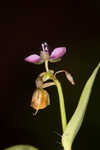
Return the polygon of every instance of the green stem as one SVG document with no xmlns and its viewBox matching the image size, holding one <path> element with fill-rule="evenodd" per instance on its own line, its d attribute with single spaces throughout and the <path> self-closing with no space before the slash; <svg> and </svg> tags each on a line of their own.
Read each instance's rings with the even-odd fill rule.
<svg viewBox="0 0 100 150">
<path fill-rule="evenodd" d="M 62 89 L 60 82 L 56 79 L 55 80 L 54 76 L 50 75 L 51 73 L 48 75 L 52 77 L 48 77 L 50 78 L 54 81 L 57 87 L 58 92 L 59 96 L 60 109 L 61 115 L 62 129 L 63 133 L 65 129 L 67 124 L 66 113 L 65 109 L 64 100 Z M 45 61 L 45 66 L 46 72 L 49 72 L 48 64 L 48 60 Z"/>
<path fill-rule="evenodd" d="M 59 96 L 60 109 L 61 115 L 62 129 L 63 133 L 65 129 L 67 124 L 66 113 L 65 109 L 64 100 L 62 89 L 60 82 L 56 79 L 55 81 L 54 79 L 55 84 L 56 84 Z"/>
<path fill-rule="evenodd" d="M 45 61 L 45 67 L 47 73 L 49 71 L 48 64 L 48 60 Z"/>
</svg>

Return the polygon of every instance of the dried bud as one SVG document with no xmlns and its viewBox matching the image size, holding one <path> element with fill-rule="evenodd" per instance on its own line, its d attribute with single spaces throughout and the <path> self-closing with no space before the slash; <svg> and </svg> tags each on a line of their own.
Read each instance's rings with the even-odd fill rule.
<svg viewBox="0 0 100 150">
<path fill-rule="evenodd" d="M 72 76 L 69 72 L 65 72 L 65 74 L 67 78 L 72 85 L 75 85 L 75 83 Z"/>
<path fill-rule="evenodd" d="M 32 98 L 31 107 L 37 110 L 46 108 L 50 103 L 49 95 L 47 91 L 41 88 L 37 88 L 34 92 Z"/>
</svg>

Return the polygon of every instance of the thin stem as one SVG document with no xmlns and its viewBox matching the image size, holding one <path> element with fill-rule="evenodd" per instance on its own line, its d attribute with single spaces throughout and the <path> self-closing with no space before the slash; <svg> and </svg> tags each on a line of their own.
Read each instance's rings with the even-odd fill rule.
<svg viewBox="0 0 100 150">
<path fill-rule="evenodd" d="M 48 64 L 48 60 L 45 61 L 45 67 L 47 73 L 49 71 Z"/>
<path fill-rule="evenodd" d="M 55 81 L 54 79 L 55 84 L 56 84 L 59 96 L 60 109 L 61 115 L 62 129 L 63 133 L 65 129 L 67 124 L 66 111 L 65 110 L 64 99 L 62 89 L 60 82 L 56 79 Z"/>
</svg>

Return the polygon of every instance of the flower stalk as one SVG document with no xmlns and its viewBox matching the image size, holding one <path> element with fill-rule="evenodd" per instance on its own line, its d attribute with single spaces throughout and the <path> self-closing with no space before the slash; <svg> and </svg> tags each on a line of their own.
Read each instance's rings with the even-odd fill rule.
<svg viewBox="0 0 100 150">
<path fill-rule="evenodd" d="M 45 66 L 46 72 L 49 72 L 48 64 L 48 60 L 45 61 Z"/>
<path fill-rule="evenodd" d="M 61 85 L 59 81 L 57 79 L 53 81 L 55 82 L 58 92 L 59 98 L 60 109 L 61 117 L 62 128 L 63 134 L 67 125 L 67 120 L 66 113 L 65 109 L 64 98 Z"/>
</svg>

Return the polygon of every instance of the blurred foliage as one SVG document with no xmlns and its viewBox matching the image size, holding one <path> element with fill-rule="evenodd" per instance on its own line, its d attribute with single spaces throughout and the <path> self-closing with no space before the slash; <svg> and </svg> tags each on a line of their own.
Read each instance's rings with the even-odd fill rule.
<svg viewBox="0 0 100 150">
<path fill-rule="evenodd" d="M 29 145 L 14 145 L 16 146 L 12 146 L 8 148 L 4 149 L 5 150 L 39 150 L 37 149 L 36 148 Z"/>
</svg>

